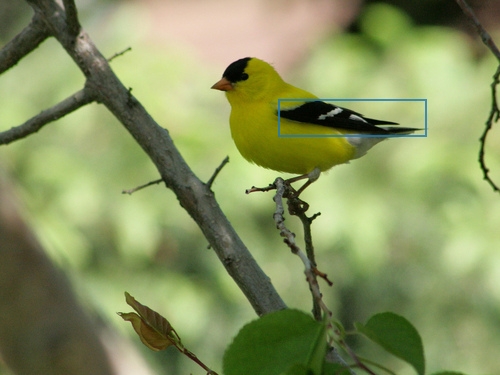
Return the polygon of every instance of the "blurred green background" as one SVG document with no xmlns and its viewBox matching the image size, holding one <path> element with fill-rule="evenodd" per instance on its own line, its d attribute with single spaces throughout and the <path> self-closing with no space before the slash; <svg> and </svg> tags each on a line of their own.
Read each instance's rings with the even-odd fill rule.
<svg viewBox="0 0 500 375">
<path fill-rule="evenodd" d="M 283 245 L 272 220 L 272 193 L 244 195 L 246 187 L 267 185 L 279 174 L 245 163 L 231 141 L 228 124 L 229 106 L 222 94 L 209 89 L 230 62 L 252 54 L 274 63 L 285 80 L 325 98 L 427 98 L 429 137 L 391 140 L 376 147 L 363 158 L 331 170 L 303 193 L 312 213 L 322 211 L 312 226 L 319 268 L 333 280 L 334 287 L 321 286 L 327 304 L 347 327 L 376 313 L 389 310 L 406 316 L 423 336 L 429 372 L 447 368 L 472 374 L 496 374 L 500 366 L 500 199 L 484 181 L 477 161 L 480 135 L 490 109 L 490 82 L 497 63 L 477 40 L 458 27 L 418 24 L 405 11 L 383 3 L 347 5 L 340 2 L 344 23 L 335 24 L 334 17 L 323 20 L 323 28 L 311 35 L 303 22 L 291 16 L 288 3 L 255 2 L 262 17 L 249 22 L 261 32 L 283 25 L 272 36 L 265 33 L 256 38 L 236 24 L 234 33 L 220 25 L 230 22 L 229 2 L 185 2 L 197 12 L 188 12 L 174 24 L 169 9 L 176 9 L 181 2 L 78 2 L 82 24 L 106 57 L 132 46 L 132 51 L 112 61 L 112 68 L 160 125 L 166 127 L 188 163 L 200 178 L 206 181 L 227 154 L 231 158 L 212 186 L 221 207 L 288 305 L 310 312 L 310 298 L 300 261 Z M 159 184 L 128 196 L 120 192 L 158 178 L 155 168 L 135 142 L 102 105 L 92 104 L 46 127 L 33 136 L 0 148 L 0 169 L 15 185 L 29 220 L 54 262 L 64 269 L 88 311 L 135 345 L 156 374 L 200 374 L 204 371 L 172 349 L 154 354 L 142 345 L 131 328 L 116 315 L 116 311 L 130 311 L 122 295 L 125 290 L 169 319 L 189 349 L 216 371 L 221 371 L 222 352 L 242 325 L 255 317 L 252 309 L 219 262 L 198 229 L 171 192 Z M 16 126 L 83 87 L 83 75 L 55 41 L 50 39 L 0 78 L 0 131 Z M 406 126 L 423 127 L 423 114 L 398 105 L 385 105 L 365 112 L 372 117 L 397 121 Z M 17 7 L 1 2 L 2 14 L 14 14 L 9 24 L 3 22 L 0 37 L 2 46 L 26 25 L 32 15 L 28 5 Z M 381 359 L 398 374 L 413 374 L 411 367 L 376 350 L 362 339 L 352 342 L 358 352 Z M 500 181 L 500 130 L 494 129 L 488 142 L 486 159 L 494 179 Z M 214 25 L 200 21 L 212 3 Z M 487 24 L 495 40 L 500 41 L 499 25 Z M 311 7 L 328 2 L 295 1 L 295 6 Z M 241 34 L 254 41 L 245 53 L 245 44 L 236 37 Z M 235 2 L 230 9 L 241 7 L 240 18 L 250 2 Z M 290 218 L 286 222 L 301 237 L 297 220 Z M 363 103 L 343 103 L 349 107 L 363 112 Z M 188 38 L 191 34 L 206 36 L 202 41 Z M 0 364 L 0 375 L 10 372 Z"/>
</svg>

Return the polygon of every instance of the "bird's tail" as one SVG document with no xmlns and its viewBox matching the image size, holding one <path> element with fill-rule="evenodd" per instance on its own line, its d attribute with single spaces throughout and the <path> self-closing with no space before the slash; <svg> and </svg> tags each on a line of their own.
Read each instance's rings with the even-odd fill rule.
<svg viewBox="0 0 500 375">
<path fill-rule="evenodd" d="M 377 126 L 377 128 L 385 132 L 378 132 L 370 134 L 371 137 L 364 136 L 356 137 L 350 137 L 346 139 L 355 149 L 355 157 L 353 158 L 358 158 L 364 155 L 371 148 L 376 144 L 396 134 L 400 135 L 409 134 L 422 129 L 406 127 L 386 126 Z M 398 125 L 395 122 L 394 125 Z"/>
</svg>

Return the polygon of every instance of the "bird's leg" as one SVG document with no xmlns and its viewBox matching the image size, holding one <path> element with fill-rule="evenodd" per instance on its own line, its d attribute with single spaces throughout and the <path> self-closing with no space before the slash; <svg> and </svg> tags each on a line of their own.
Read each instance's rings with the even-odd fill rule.
<svg viewBox="0 0 500 375">
<path fill-rule="evenodd" d="M 320 169 L 316 167 L 311 172 L 295 177 L 286 180 L 285 182 L 289 184 L 306 178 L 308 179 L 296 192 L 295 197 L 297 197 L 312 183 L 316 181 L 319 177 L 321 173 Z"/>
</svg>

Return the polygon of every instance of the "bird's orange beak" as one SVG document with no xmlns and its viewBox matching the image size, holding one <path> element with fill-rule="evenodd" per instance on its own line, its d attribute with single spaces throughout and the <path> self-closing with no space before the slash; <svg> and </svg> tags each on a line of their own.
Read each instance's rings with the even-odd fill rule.
<svg viewBox="0 0 500 375">
<path fill-rule="evenodd" d="M 211 88 L 212 89 L 216 89 L 222 91 L 228 91 L 233 90 L 233 86 L 231 82 L 224 77 L 223 78 L 214 84 Z"/>
</svg>

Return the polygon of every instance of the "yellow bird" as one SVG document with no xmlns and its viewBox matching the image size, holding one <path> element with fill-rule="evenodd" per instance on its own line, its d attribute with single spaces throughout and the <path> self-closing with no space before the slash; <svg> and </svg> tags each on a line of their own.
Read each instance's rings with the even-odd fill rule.
<svg viewBox="0 0 500 375">
<path fill-rule="evenodd" d="M 409 134 L 418 129 L 412 128 L 394 127 L 397 123 L 363 117 L 360 113 L 319 100 L 317 96 L 285 82 L 271 65 L 259 59 L 247 57 L 231 63 L 224 72 L 221 79 L 210 88 L 224 91 L 231 106 L 230 123 L 232 137 L 241 155 L 249 161 L 265 168 L 300 175 L 290 181 L 308 178 L 308 182 L 300 189 L 299 193 L 308 185 L 319 177 L 320 173 L 328 170 L 336 165 L 345 163 L 362 156 L 374 145 L 394 134 Z"/>
</svg>

